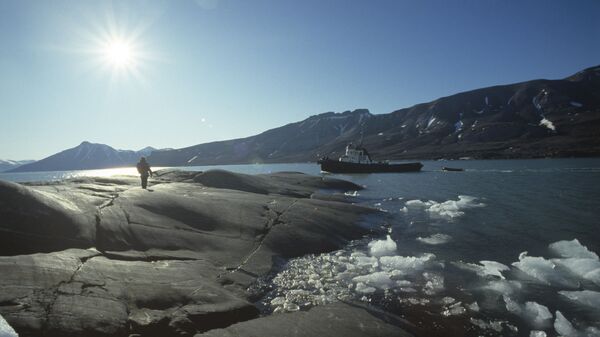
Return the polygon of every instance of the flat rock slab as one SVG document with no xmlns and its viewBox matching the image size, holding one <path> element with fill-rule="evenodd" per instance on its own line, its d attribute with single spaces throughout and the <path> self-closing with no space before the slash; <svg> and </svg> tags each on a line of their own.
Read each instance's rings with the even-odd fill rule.
<svg viewBox="0 0 600 337">
<path fill-rule="evenodd" d="M 342 303 L 336 303 L 328 305 L 315 307 L 306 312 L 298 312 L 278 314 L 235 324 L 223 329 L 215 329 L 194 337 L 252 337 L 256 336 L 267 337 L 337 337 L 341 336 L 348 337 L 408 337 L 412 335 L 395 326 L 387 323 L 369 313 L 365 309 Z"/>
<path fill-rule="evenodd" d="M 23 336 L 188 336 L 256 318 L 260 312 L 250 303 L 249 285 L 272 270 L 275 260 L 340 249 L 349 241 L 366 235 L 370 229 L 361 225 L 362 219 L 376 210 L 338 201 L 313 198 L 327 190 L 345 191 L 361 189 L 357 184 L 290 172 L 253 176 L 222 171 L 190 172 L 168 170 L 157 172 L 148 190 L 141 189 L 134 177 L 72 179 L 56 183 L 22 184 L 0 182 L 0 314 Z"/>
</svg>

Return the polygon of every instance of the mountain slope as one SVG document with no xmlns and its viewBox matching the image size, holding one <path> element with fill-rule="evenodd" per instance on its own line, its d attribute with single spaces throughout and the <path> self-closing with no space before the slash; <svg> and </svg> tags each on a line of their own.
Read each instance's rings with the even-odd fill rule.
<svg viewBox="0 0 600 337">
<path fill-rule="evenodd" d="M 154 149 L 149 147 L 143 149 L 139 151 L 123 150 L 117 150 L 107 145 L 101 144 L 96 144 L 85 141 L 76 147 L 61 152 L 36 162 L 15 168 L 11 172 L 53 171 L 68 170 L 75 170 L 96 169 L 131 166 L 135 164 L 140 157 L 149 155 Z"/>
<path fill-rule="evenodd" d="M 2 172 L 17 168 L 18 167 L 27 164 L 33 163 L 35 161 L 31 160 L 24 160 L 20 161 L 8 160 L 1 160 L 0 158 L 0 172 Z"/>
<path fill-rule="evenodd" d="M 600 155 L 600 66 L 586 69 L 562 80 L 536 80 L 508 85 L 496 86 L 464 92 L 386 114 L 374 115 L 363 109 L 336 114 L 331 112 L 313 116 L 303 121 L 282 126 L 251 137 L 203 144 L 175 150 L 153 152 L 149 159 L 153 165 L 174 166 L 267 162 L 290 162 L 313 161 L 324 155 L 335 156 L 340 155 L 348 142 L 356 142 L 361 140 L 376 159 L 435 158 L 516 158 Z"/>
</svg>

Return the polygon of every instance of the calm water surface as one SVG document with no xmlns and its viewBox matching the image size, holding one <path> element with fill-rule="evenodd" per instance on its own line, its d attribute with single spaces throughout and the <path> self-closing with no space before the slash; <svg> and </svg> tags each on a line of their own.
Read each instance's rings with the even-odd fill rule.
<svg viewBox="0 0 600 337">
<path fill-rule="evenodd" d="M 371 224 L 375 234 L 334 253 L 298 258 L 289 262 L 260 285 L 270 293 L 260 303 L 267 312 L 292 311 L 338 300 L 360 301 L 403 317 L 409 321 L 408 329 L 420 336 L 530 336 L 531 331 L 540 335 L 600 336 L 600 269 L 597 255 L 600 251 L 600 159 L 538 159 L 540 160 L 427 161 L 421 173 L 349 175 L 324 175 L 350 180 L 366 188 L 350 195 L 354 202 L 380 208 L 390 216 Z M 109 170 L 0 174 L 0 179 L 14 181 L 44 181 L 91 175 L 137 174 L 134 168 Z M 203 170 L 221 168 L 236 172 L 255 174 L 282 171 L 299 171 L 311 174 L 322 174 L 316 164 L 257 164 L 181 168 L 188 170 Z M 465 168 L 465 172 L 443 172 L 441 166 Z"/>
</svg>

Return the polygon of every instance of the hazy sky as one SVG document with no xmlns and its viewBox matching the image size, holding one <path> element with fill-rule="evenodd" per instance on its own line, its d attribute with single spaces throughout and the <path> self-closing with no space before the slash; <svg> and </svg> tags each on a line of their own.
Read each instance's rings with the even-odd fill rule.
<svg viewBox="0 0 600 337">
<path fill-rule="evenodd" d="M 369 108 L 372 113 L 385 113 L 469 89 L 539 78 L 557 79 L 600 63 L 600 0 L 576 1 L 473 0 L 469 1 L 337 0 L 197 0 L 158 1 L 52 1 L 0 0 L 0 159 L 39 159 L 88 140 L 124 149 L 138 149 L 146 146 L 178 148 L 211 141 L 248 136 L 323 112 Z"/>
</svg>

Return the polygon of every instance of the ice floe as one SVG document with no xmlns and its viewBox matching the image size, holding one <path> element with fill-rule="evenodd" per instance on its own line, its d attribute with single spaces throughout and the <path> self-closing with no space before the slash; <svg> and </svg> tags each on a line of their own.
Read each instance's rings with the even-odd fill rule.
<svg viewBox="0 0 600 337">
<path fill-rule="evenodd" d="M 588 327 L 584 329 L 577 329 L 561 312 L 557 310 L 556 313 L 556 318 L 554 322 L 554 327 L 556 331 L 560 336 L 567 337 L 595 337 L 600 336 L 600 330 L 594 327 Z"/>
<path fill-rule="evenodd" d="M 597 311 L 600 311 L 600 292 L 593 291 L 589 290 L 584 290 L 582 291 L 559 291 L 558 293 L 571 301 L 582 305 L 590 308 Z"/>
<path fill-rule="evenodd" d="M 2 316 L 1 314 L 0 317 L 0 337 L 18 337 L 18 335 L 15 331 Z"/>
<path fill-rule="evenodd" d="M 557 264 L 550 260 L 540 257 L 535 257 L 527 256 L 527 251 L 520 254 L 518 262 L 514 262 L 512 265 L 519 269 L 527 275 L 543 284 L 571 288 L 579 288 L 579 282 L 563 271 L 557 269 Z"/>
<path fill-rule="evenodd" d="M 433 269 L 442 267 L 433 254 L 426 253 L 415 256 L 398 256 L 396 242 L 388 235 L 385 240 L 372 240 L 363 248 L 356 248 L 318 255 L 311 255 L 291 260 L 283 270 L 272 279 L 273 288 L 270 296 L 264 301 L 275 312 L 285 312 L 296 305 L 301 308 L 349 299 L 368 301 L 373 294 L 378 293 L 407 294 L 417 294 L 432 295 L 444 290 L 444 276 Z M 449 310 L 449 314 L 455 315 L 464 310 L 455 305 L 454 307 L 444 307 L 442 311 Z"/>
<path fill-rule="evenodd" d="M 397 244 L 391 239 L 390 235 L 387 235 L 386 240 L 377 240 L 373 241 L 368 244 L 370 255 L 377 257 L 388 255 L 392 255 L 396 252 L 397 248 Z"/>
<path fill-rule="evenodd" d="M 560 241 L 553 243 L 549 245 L 549 249 L 558 256 L 565 258 L 587 258 L 594 259 L 598 260 L 599 258 L 597 254 L 593 252 L 589 251 L 587 247 L 582 245 L 577 239 L 574 239 L 570 241 Z"/>
<path fill-rule="evenodd" d="M 540 126 L 543 126 L 553 131 L 556 131 L 556 128 L 552 122 L 546 118 L 543 118 L 539 123 Z"/>
<path fill-rule="evenodd" d="M 417 237 L 416 240 L 422 243 L 430 245 L 437 245 L 444 244 L 450 241 L 451 241 L 452 237 L 449 235 L 444 234 L 440 233 L 436 233 L 431 235 L 427 237 Z"/>
<path fill-rule="evenodd" d="M 456 266 L 462 269 L 472 271 L 482 277 L 491 276 L 497 277 L 501 279 L 506 279 L 502 274 L 503 271 L 507 271 L 511 268 L 503 264 L 495 261 L 487 261 L 483 260 L 478 264 L 459 262 L 452 263 Z"/>
<path fill-rule="evenodd" d="M 482 203 L 476 202 L 477 198 L 471 196 L 459 195 L 457 200 L 449 200 L 442 202 L 438 202 L 431 200 L 426 201 L 416 200 L 408 200 L 405 204 L 408 209 L 413 208 L 423 208 L 431 216 L 435 218 L 451 219 L 459 217 L 465 214 L 464 210 L 474 208 L 486 206 Z"/>
<path fill-rule="evenodd" d="M 383 269 L 389 271 L 395 271 L 399 273 L 406 274 L 422 271 L 426 267 L 432 265 L 435 261 L 435 254 L 426 253 L 421 256 L 382 256 L 379 261 Z"/>
<path fill-rule="evenodd" d="M 482 287 L 482 289 L 492 291 L 499 294 L 503 294 L 510 295 L 519 292 L 523 287 L 522 283 L 518 281 L 512 280 L 496 280 L 492 281 L 489 281 L 486 285 Z"/>
<path fill-rule="evenodd" d="M 470 323 L 473 325 L 478 327 L 483 330 L 493 331 L 499 333 L 506 332 L 515 334 L 514 333 L 518 332 L 518 328 L 507 321 L 499 320 L 491 320 L 487 322 L 482 319 L 470 318 Z"/>
<path fill-rule="evenodd" d="M 506 308 L 511 313 L 520 316 L 531 328 L 541 329 L 551 327 L 553 316 L 547 307 L 541 304 L 531 301 L 521 304 L 512 299 L 508 296 L 503 296 Z"/>
</svg>

